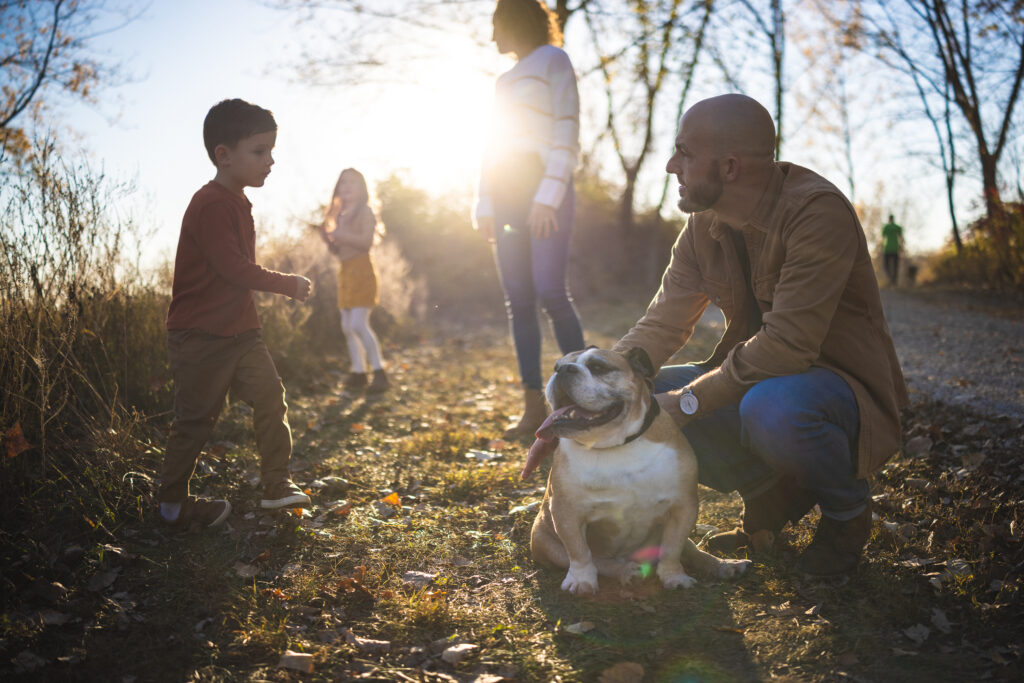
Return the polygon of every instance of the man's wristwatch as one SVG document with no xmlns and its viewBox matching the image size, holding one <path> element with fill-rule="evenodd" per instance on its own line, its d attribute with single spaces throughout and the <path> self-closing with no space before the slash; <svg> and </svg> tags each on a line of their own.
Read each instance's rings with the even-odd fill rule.
<svg viewBox="0 0 1024 683">
<path fill-rule="evenodd" d="M 679 406 L 681 411 L 686 415 L 694 415 L 698 412 L 699 404 L 697 397 L 690 390 L 686 390 L 679 396 Z"/>
</svg>

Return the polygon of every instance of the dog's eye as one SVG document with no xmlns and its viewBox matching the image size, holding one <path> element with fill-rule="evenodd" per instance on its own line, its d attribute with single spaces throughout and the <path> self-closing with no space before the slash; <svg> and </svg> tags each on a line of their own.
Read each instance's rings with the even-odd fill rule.
<svg viewBox="0 0 1024 683">
<path fill-rule="evenodd" d="M 606 374 L 612 370 L 612 367 L 603 363 L 597 362 L 592 362 L 587 364 L 588 370 L 594 375 L 602 375 Z"/>
</svg>

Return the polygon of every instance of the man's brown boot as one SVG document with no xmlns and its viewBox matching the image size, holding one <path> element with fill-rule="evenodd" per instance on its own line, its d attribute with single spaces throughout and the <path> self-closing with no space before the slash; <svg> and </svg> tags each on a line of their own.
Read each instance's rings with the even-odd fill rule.
<svg viewBox="0 0 1024 683">
<path fill-rule="evenodd" d="M 547 417 L 547 409 L 544 397 L 541 391 L 524 386 L 524 412 L 519 421 L 516 425 L 506 430 L 503 434 L 504 438 L 532 437 Z"/>
<path fill-rule="evenodd" d="M 815 504 L 816 500 L 811 492 L 800 487 L 790 477 L 782 477 L 769 488 L 748 498 L 744 498 L 744 509 L 742 517 L 742 527 L 716 534 L 708 540 L 707 547 L 712 552 L 734 552 L 738 549 L 748 547 L 758 552 L 768 549 L 787 522 L 795 522 L 802 518 Z"/>
<path fill-rule="evenodd" d="M 872 532 L 872 522 L 871 503 L 869 499 L 864 511 L 857 516 L 847 521 L 841 521 L 822 515 L 813 539 L 798 559 L 796 566 L 799 571 L 809 576 L 820 577 L 836 576 L 853 570 L 859 562 L 863 549 Z"/>
</svg>

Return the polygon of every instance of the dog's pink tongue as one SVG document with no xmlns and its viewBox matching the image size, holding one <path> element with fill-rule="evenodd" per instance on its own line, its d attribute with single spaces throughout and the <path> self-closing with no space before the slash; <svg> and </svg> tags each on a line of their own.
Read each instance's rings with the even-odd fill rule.
<svg viewBox="0 0 1024 683">
<path fill-rule="evenodd" d="M 536 438 L 545 441 L 550 441 L 556 438 L 552 432 L 553 430 L 552 425 L 557 418 L 574 408 L 574 405 L 569 405 L 558 409 L 550 413 L 535 433 Z"/>
<path fill-rule="evenodd" d="M 537 438 L 529 449 L 527 460 L 521 473 L 521 479 L 527 479 L 546 457 L 547 458 L 557 447 L 558 440 L 557 436 L 549 439 Z"/>
<path fill-rule="evenodd" d="M 559 439 L 553 434 L 552 424 L 557 417 L 571 410 L 574 406 L 570 405 L 556 410 L 549 415 L 535 433 L 536 439 L 529 450 L 527 459 L 521 474 L 522 479 L 528 478 L 544 459 L 554 451 Z"/>
</svg>

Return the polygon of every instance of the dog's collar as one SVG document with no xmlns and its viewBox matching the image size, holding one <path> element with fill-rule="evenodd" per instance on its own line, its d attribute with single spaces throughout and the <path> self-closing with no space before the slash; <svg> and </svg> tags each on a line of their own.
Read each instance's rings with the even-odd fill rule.
<svg viewBox="0 0 1024 683">
<path fill-rule="evenodd" d="M 630 443 L 644 434 L 650 427 L 660 412 L 660 406 L 654 394 L 652 393 L 649 407 L 645 415 L 644 421 L 638 431 L 625 439 L 623 445 Z"/>
</svg>

